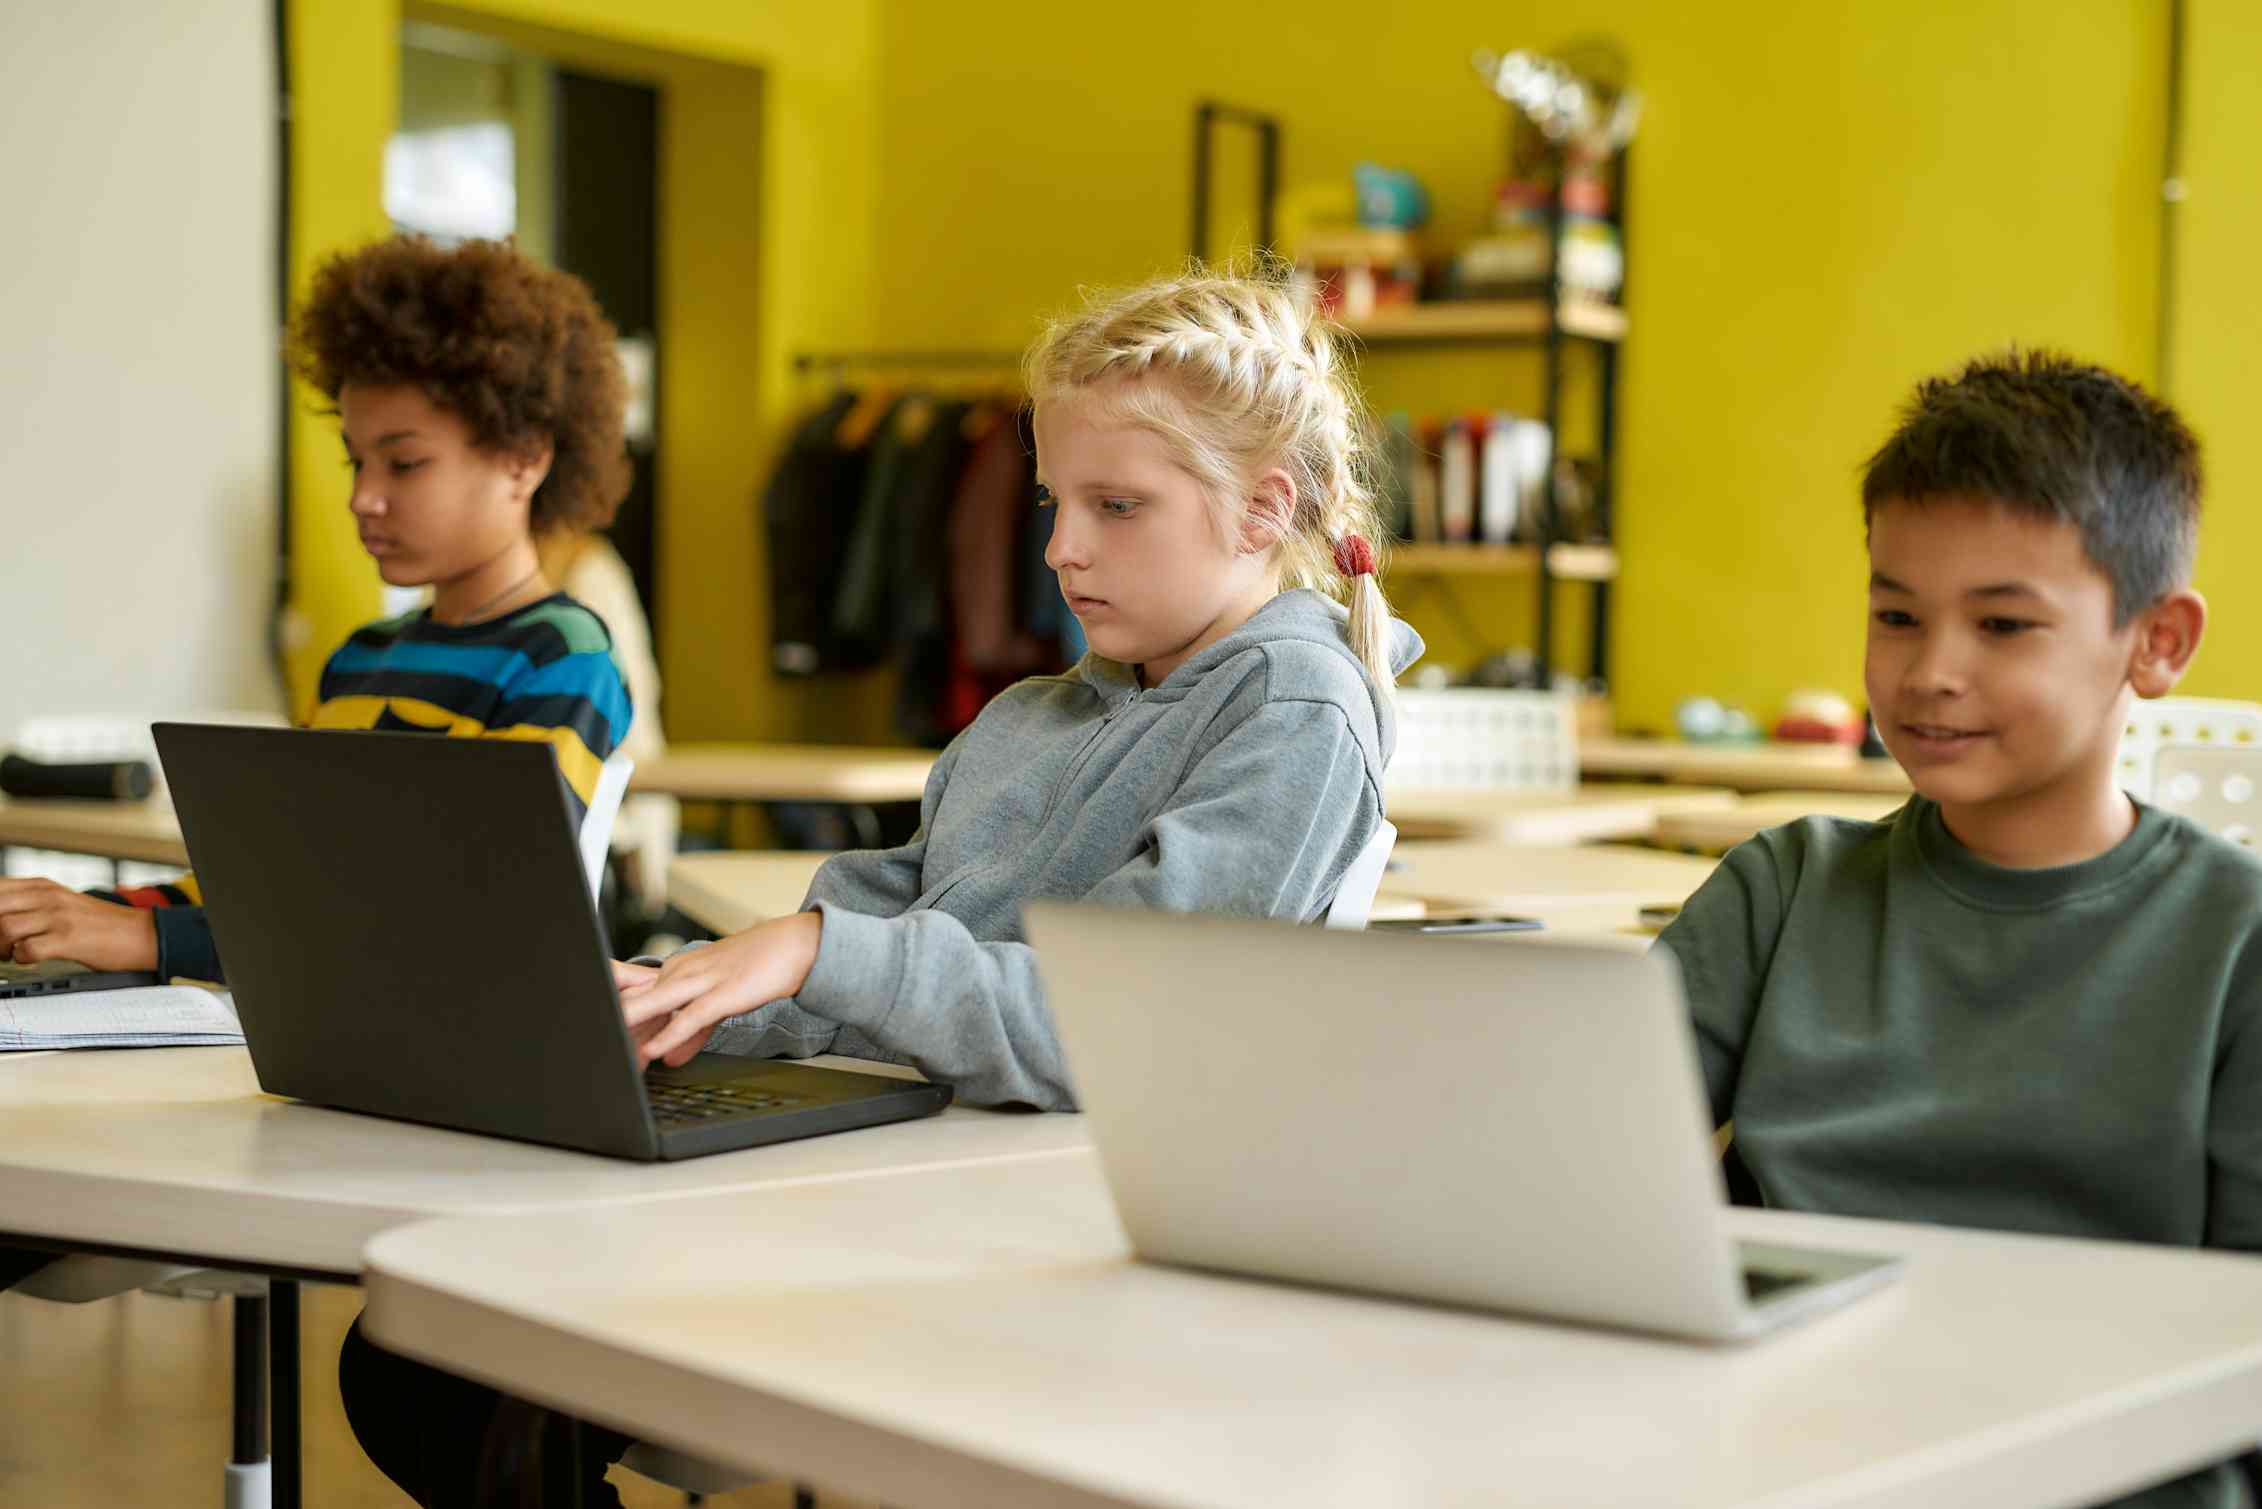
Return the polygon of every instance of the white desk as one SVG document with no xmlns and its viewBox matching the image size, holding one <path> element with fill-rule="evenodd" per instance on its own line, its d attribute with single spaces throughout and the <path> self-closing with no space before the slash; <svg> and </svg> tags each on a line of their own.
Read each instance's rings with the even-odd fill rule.
<svg viewBox="0 0 2262 1509">
<path fill-rule="evenodd" d="M 371 1244 L 365 1325 L 382 1343 L 556 1406 L 749 1470 L 783 1473 L 896 1504 L 1249 1506 L 1674 1506 L 2042 1506 L 2084 1503 L 2244 1449 L 2262 1429 L 2262 1265 L 2252 1258 L 1740 1211 L 1728 1217 L 1740 1235 L 1908 1251 L 1911 1271 L 1881 1295 L 1750 1348 L 1700 1346 L 1275 1286 L 1131 1263 L 1088 1153 L 653 1205 L 630 1219 L 604 1211 L 407 1226 Z"/>
<path fill-rule="evenodd" d="M 0 1056 L 0 1232 L 47 1242 L 176 1256 L 204 1263 L 354 1278 L 365 1242 L 387 1227 L 427 1217 L 631 1203 L 989 1158 L 1011 1158 L 1082 1146 L 1082 1119 L 951 1107 L 937 1117 L 674 1163 L 642 1164 L 325 1109 L 262 1094 L 241 1048 L 173 1048 Z M 886 1067 L 825 1058 L 816 1062 L 898 1073 Z"/>
<path fill-rule="evenodd" d="M 672 1197 L 869 1175 L 970 1160 L 1011 1159 L 1082 1146 L 1082 1119 L 951 1108 L 936 1117 L 673 1163 L 635 1163 L 323 1109 L 262 1094 L 242 1048 L 173 1048 L 0 1056 L 0 1239 L 181 1260 L 201 1265 L 355 1280 L 367 1240 L 393 1225 L 433 1216 L 664 1204 Z M 274 1306 L 271 1359 L 276 1509 L 300 1504 L 296 1283 L 278 1281 L 267 1300 L 236 1300 L 257 1307 L 257 1329 Z M 816 1061 L 898 1074 L 905 1071 L 829 1058 Z M 238 1411 L 251 1397 L 239 1377 Z"/>
<path fill-rule="evenodd" d="M 1623 782 L 1589 783 L 1562 792 L 1403 788 L 1394 786 L 1386 794 L 1386 812 L 1404 840 L 1448 840 L 1473 839 L 1516 844 L 1572 844 L 1648 838 L 1667 816 L 1733 810 L 1737 794 L 1724 787 L 1684 787 Z"/>
</svg>

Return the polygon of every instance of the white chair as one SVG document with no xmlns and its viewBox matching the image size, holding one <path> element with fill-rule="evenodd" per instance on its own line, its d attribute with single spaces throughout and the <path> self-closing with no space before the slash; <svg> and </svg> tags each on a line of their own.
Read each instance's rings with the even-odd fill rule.
<svg viewBox="0 0 2262 1509">
<path fill-rule="evenodd" d="M 2241 701 L 2169 697 L 2135 705 L 2119 745 L 2116 775 L 2123 789 L 2140 800 L 2181 815 L 2231 841 L 2251 848 L 2262 831 L 2262 705 Z"/>
<path fill-rule="evenodd" d="M 2262 704 L 2235 700 L 2188 698 L 2164 698 L 2135 703 L 2118 747 L 2117 778 L 2122 788 L 2141 801 L 2154 802 L 2158 788 L 2157 765 L 2163 749 L 2251 748 L 2262 744 Z"/>
<path fill-rule="evenodd" d="M 1331 928 L 1358 930 L 1365 927 L 1397 836 L 1395 826 L 1385 820 L 1348 867 L 1324 919 L 1324 925 Z"/>
<path fill-rule="evenodd" d="M 2262 742 L 2205 746 L 2171 745 L 2160 748 L 2155 755 L 2152 803 L 2166 811 L 2178 813 L 2204 829 L 2241 846 L 2253 848 L 2262 829 Z"/>
<path fill-rule="evenodd" d="M 1399 788 L 1564 791 L 1572 790 L 1579 781 L 1575 698 L 1567 691 L 1458 688 L 1435 690 L 1400 688 L 1395 695 L 1397 739 L 1387 778 Z"/>
<path fill-rule="evenodd" d="M 579 847 L 587 879 L 593 895 L 601 889 L 614 824 L 634 768 L 634 761 L 625 754 L 616 752 L 604 761 L 581 823 L 579 834 Z"/>
</svg>

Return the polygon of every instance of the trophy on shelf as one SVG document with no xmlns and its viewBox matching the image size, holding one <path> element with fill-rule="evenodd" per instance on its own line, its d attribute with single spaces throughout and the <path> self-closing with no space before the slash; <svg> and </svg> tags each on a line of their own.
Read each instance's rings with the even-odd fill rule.
<svg viewBox="0 0 2262 1509">
<path fill-rule="evenodd" d="M 1507 174 L 1498 189 L 1491 231 L 1462 248 L 1453 265 L 1452 285 L 1464 297 L 1518 297 L 1542 290 L 1553 275 L 1566 298 L 1607 304 L 1617 297 L 1625 275 L 1621 241 L 1610 211 L 1613 193 L 1608 165 L 1634 134 L 1641 115 L 1641 96 L 1628 86 L 1624 54 L 1608 43 L 1587 43 L 1551 56 L 1525 50 L 1475 53 L 1474 64 L 1486 87 L 1513 107 Z M 1560 210 L 1559 245 L 1549 239 Z"/>
<path fill-rule="evenodd" d="M 1523 49 L 1500 54 L 1480 50 L 1474 57 L 1476 70 L 1496 95 L 1514 105 L 1549 142 L 1565 148 L 1573 156 L 1602 161 L 1630 141 L 1640 121 L 1641 96 L 1626 84 L 1624 58 L 1615 49 L 1597 45 L 1572 49 L 1569 58 L 1558 58 Z"/>
</svg>

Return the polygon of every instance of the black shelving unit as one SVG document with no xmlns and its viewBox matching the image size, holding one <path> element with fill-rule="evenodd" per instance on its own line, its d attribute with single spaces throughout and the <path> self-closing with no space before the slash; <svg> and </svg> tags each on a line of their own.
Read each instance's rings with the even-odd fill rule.
<svg viewBox="0 0 2262 1509">
<path fill-rule="evenodd" d="M 1549 265 L 1543 293 L 1537 299 L 1486 305 L 1441 301 L 1345 324 L 1368 345 L 1396 349 L 1490 344 L 1539 347 L 1544 354 L 1543 418 L 1551 437 L 1551 461 L 1544 483 L 1539 539 L 1531 544 L 1536 590 L 1534 652 L 1543 676 L 1552 677 L 1556 631 L 1554 595 L 1560 527 L 1554 460 L 1569 452 L 1562 442 L 1566 349 L 1574 341 L 1595 347 L 1598 369 L 1595 520 L 1600 544 L 1614 543 L 1619 347 L 1626 331 L 1624 283 L 1615 305 L 1579 303 L 1565 309 L 1561 271 L 1565 155 L 1558 149 L 1550 161 L 1555 190 L 1548 212 Z M 1609 608 L 1615 556 L 1607 566 L 1595 560 L 1567 579 L 1588 581 L 1593 594 L 1589 676 L 1599 682 L 1609 682 Z M 1609 216 L 1623 254 L 1627 246 L 1627 152 L 1621 149 L 1608 166 Z M 1420 547 L 1405 569 L 1418 572 L 1462 549 L 1481 561 L 1485 547 L 1452 544 Z M 1497 319 L 1476 318 L 1482 311 L 1495 311 Z"/>
</svg>

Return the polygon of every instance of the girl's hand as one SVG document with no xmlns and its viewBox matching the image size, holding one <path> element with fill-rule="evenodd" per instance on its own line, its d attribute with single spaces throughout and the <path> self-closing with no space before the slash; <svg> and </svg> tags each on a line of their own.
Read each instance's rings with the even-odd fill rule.
<svg viewBox="0 0 2262 1509">
<path fill-rule="evenodd" d="M 157 937 L 153 919 L 147 910 L 100 900 L 44 879 L 0 879 L 0 956 L 25 965 L 53 959 L 71 960 L 95 970 L 154 970 L 157 965 Z"/>
<path fill-rule="evenodd" d="M 660 1060 L 681 1067 L 705 1045 L 720 1022 L 800 991 L 816 959 L 822 924 L 821 913 L 805 912 L 763 923 L 708 946 L 676 954 L 655 974 L 638 966 L 614 965 L 624 1013 L 645 1064 Z M 643 978 L 630 980 L 630 969 Z"/>
<path fill-rule="evenodd" d="M 617 991 L 624 1004 L 624 1017 L 630 993 L 647 985 L 660 974 L 658 967 L 617 960 L 613 960 L 612 967 Z M 668 1017 L 658 1016 L 640 1022 L 630 1021 L 630 1032 L 633 1044 L 639 1049 L 668 1025 Z"/>
</svg>

